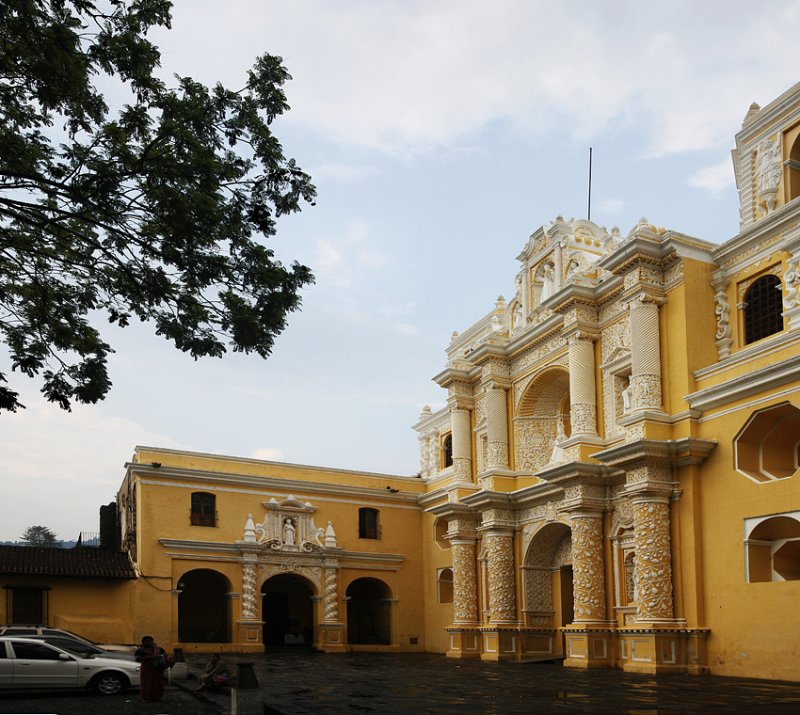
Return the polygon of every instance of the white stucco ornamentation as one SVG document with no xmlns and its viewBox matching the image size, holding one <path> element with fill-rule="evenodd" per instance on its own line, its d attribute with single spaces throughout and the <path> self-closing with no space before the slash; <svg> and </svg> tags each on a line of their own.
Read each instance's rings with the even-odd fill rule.
<svg viewBox="0 0 800 715">
<path fill-rule="evenodd" d="M 606 616 L 602 526 L 602 514 L 577 514 L 572 517 L 572 555 L 575 622 L 589 622 L 604 621 Z"/>
<path fill-rule="evenodd" d="M 254 619 L 258 618 L 257 609 L 256 578 L 256 563 L 243 563 L 242 614 L 244 619 Z"/>
<path fill-rule="evenodd" d="M 309 503 L 300 501 L 290 495 L 279 503 L 274 497 L 264 504 L 266 513 L 263 522 L 254 525 L 252 530 L 255 534 L 257 543 L 262 544 L 273 550 L 301 551 L 308 552 L 318 550 L 324 546 L 325 529 L 316 527 L 313 517 L 316 508 Z M 249 533 L 247 527 L 245 533 L 245 541 Z"/>
<path fill-rule="evenodd" d="M 451 544 L 453 563 L 453 607 L 455 623 L 469 624 L 476 623 L 478 619 L 477 598 L 477 582 L 475 556 L 475 542 L 470 540 L 460 540 L 452 539 Z"/>
<path fill-rule="evenodd" d="M 637 598 L 637 621 L 668 620 L 673 619 L 673 603 L 672 576 L 669 525 L 669 506 L 666 499 L 658 501 L 634 501 L 634 523 L 636 554 L 634 575 Z"/>
<path fill-rule="evenodd" d="M 777 136 L 775 139 L 765 139 L 760 142 L 756 150 L 756 156 L 758 191 L 758 202 L 765 210 L 767 214 L 771 213 L 775 207 L 778 186 L 780 182 L 782 172 L 781 167 L 781 149 L 780 140 Z"/>
<path fill-rule="evenodd" d="M 723 277 L 719 278 L 715 278 L 712 284 L 715 290 L 714 301 L 715 299 L 715 314 L 717 323 L 717 327 L 715 335 L 719 359 L 723 359 L 730 355 L 731 347 L 733 342 L 732 335 L 732 329 L 730 323 L 730 306 L 727 297 L 728 280 Z"/>
<path fill-rule="evenodd" d="M 516 602 L 513 553 L 513 538 L 511 534 L 490 532 L 485 535 L 484 544 L 487 556 L 487 565 L 489 588 L 489 602 L 491 613 L 491 623 L 513 622 L 516 617 Z"/>
<path fill-rule="evenodd" d="M 324 603 L 324 614 L 323 618 L 325 622 L 338 622 L 338 603 L 337 568 L 324 568 L 325 580 Z"/>
</svg>

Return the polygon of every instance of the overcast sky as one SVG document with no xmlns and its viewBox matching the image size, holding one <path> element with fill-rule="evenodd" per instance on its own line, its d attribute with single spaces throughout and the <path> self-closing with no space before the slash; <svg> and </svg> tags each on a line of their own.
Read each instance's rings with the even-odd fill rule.
<svg viewBox="0 0 800 715">
<path fill-rule="evenodd" d="M 491 309 L 498 295 L 513 295 L 518 254 L 531 233 L 557 216 L 586 218 L 588 150 L 594 147 L 592 220 L 626 234 L 639 218 L 713 242 L 723 242 L 738 232 L 738 207 L 730 155 L 734 137 L 752 101 L 765 105 L 800 79 L 795 64 L 800 2 L 774 0 L 758 12 L 752 4 L 733 0 L 701 2 L 439 1 L 176 0 L 172 30 L 152 33 L 162 52 L 163 72 L 239 88 L 257 54 L 280 54 L 294 79 L 286 88 L 291 111 L 273 125 L 288 154 L 313 176 L 319 195 L 317 206 L 283 219 L 272 246 L 284 262 L 299 260 L 313 268 L 317 283 L 304 291 L 302 311 L 292 316 L 270 359 L 239 355 L 195 362 L 143 326 L 103 330 L 116 351 L 110 362 L 113 389 L 105 403 L 62 412 L 38 396 L 38 384 L 15 376 L 11 385 L 23 392 L 28 409 L 1 417 L 0 539 L 15 539 L 32 523 L 49 526 L 64 540 L 98 528 L 98 507 L 112 501 L 136 444 L 410 475 L 418 471 L 418 443 L 412 427 L 425 403 L 441 408 L 447 396 L 429 379 L 442 369 L 451 332 L 464 329 Z"/>
</svg>

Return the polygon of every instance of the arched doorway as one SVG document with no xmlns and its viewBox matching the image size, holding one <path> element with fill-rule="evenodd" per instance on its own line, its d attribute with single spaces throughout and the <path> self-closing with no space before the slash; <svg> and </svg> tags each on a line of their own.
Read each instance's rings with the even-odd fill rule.
<svg viewBox="0 0 800 715">
<path fill-rule="evenodd" d="M 181 592 L 178 597 L 178 640 L 183 643 L 230 643 L 230 632 L 229 603 L 227 595 L 231 590 L 229 580 L 218 572 L 208 569 L 198 569 L 187 572 L 179 579 L 178 587 Z"/>
<path fill-rule="evenodd" d="M 264 646 L 269 647 L 311 647 L 314 639 L 314 613 L 312 597 L 315 596 L 313 586 L 303 577 L 293 574 L 281 574 L 272 577 L 265 582 L 261 590 L 263 595 L 262 610 Z"/>
<path fill-rule="evenodd" d="M 571 537 L 570 527 L 560 523 L 552 523 L 546 525 L 536 533 L 527 549 L 523 567 L 525 590 L 525 607 L 526 619 L 530 625 L 542 625 L 552 630 L 554 644 L 561 641 L 556 635 L 559 628 L 569 624 L 574 620 L 573 599 L 573 583 Z"/>
<path fill-rule="evenodd" d="M 352 582 L 346 590 L 347 604 L 348 643 L 352 645 L 391 645 L 391 591 L 387 584 L 377 579 L 371 578 L 361 578 Z"/>
</svg>

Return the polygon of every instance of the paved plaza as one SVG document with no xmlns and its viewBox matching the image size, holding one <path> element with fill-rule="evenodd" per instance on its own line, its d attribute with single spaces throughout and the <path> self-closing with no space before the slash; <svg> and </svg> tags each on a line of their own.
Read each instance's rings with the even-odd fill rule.
<svg viewBox="0 0 800 715">
<path fill-rule="evenodd" d="M 251 656 L 224 656 L 229 666 L 241 661 L 252 661 L 270 715 L 336 715 L 342 713 L 374 713 L 382 715 L 434 714 L 473 715 L 513 715 L 525 713 L 618 713 L 630 715 L 714 715 L 746 713 L 785 715 L 800 713 L 800 683 L 792 683 L 709 676 L 672 675 L 655 677 L 607 670 L 580 671 L 555 664 L 491 663 L 452 660 L 435 654 L 355 654 L 327 655 L 307 652 L 290 651 Z M 214 694 L 209 698 L 225 713 L 230 713 L 230 698 Z M 187 657 L 193 672 L 201 672 L 207 657 L 194 655 Z M 198 687 L 191 680 L 185 687 Z"/>
</svg>

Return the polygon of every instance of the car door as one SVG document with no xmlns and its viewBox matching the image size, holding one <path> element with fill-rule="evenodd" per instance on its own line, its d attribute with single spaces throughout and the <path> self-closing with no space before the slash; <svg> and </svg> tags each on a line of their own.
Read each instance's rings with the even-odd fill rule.
<svg viewBox="0 0 800 715">
<path fill-rule="evenodd" d="M 4 642 L 0 642 L 0 688 L 4 687 L 8 687 L 12 685 L 12 658 L 7 654 L 6 643 Z"/>
<path fill-rule="evenodd" d="M 42 642 L 15 640 L 9 641 L 14 653 L 12 664 L 12 683 L 14 687 L 76 687 L 78 683 L 78 663 L 76 658 Z"/>
</svg>

